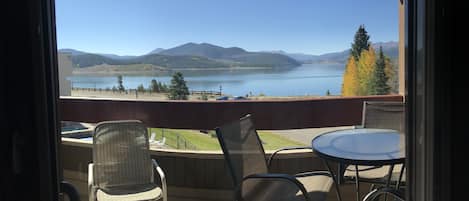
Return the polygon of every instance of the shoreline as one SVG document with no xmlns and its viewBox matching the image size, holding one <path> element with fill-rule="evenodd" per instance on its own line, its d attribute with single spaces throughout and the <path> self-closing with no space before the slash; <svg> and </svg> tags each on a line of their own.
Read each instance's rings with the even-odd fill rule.
<svg viewBox="0 0 469 201">
<path fill-rule="evenodd" d="M 111 67 L 103 69 L 98 69 L 94 67 L 89 67 L 93 69 L 84 70 L 81 68 L 77 69 L 73 69 L 72 75 L 94 75 L 98 76 L 109 75 L 143 75 L 141 76 L 147 75 L 151 75 L 168 73 L 172 72 L 195 71 L 219 71 L 240 70 L 254 70 L 275 69 L 271 67 L 231 67 L 209 68 L 176 68 L 168 69 L 146 70 L 130 70 L 124 71 L 112 70 L 118 67 Z"/>
<path fill-rule="evenodd" d="M 133 91 L 129 92 L 117 92 L 101 90 L 83 89 L 71 89 L 71 97 L 78 97 L 101 98 L 121 98 L 125 99 L 142 100 L 148 100 L 165 101 L 169 100 L 166 93 L 161 93 L 137 92 Z M 336 95 L 326 96 L 315 95 L 303 96 L 264 96 L 254 95 L 252 96 L 247 96 L 248 100 L 241 100 L 239 101 L 262 100 L 296 100 L 316 98 L 324 98 L 337 97 Z M 190 94 L 188 100 L 193 101 L 221 101 L 215 99 L 219 97 L 223 96 L 234 97 L 231 95 L 225 94 L 219 95 L 208 95 L 208 100 L 202 100 L 202 94 Z"/>
</svg>

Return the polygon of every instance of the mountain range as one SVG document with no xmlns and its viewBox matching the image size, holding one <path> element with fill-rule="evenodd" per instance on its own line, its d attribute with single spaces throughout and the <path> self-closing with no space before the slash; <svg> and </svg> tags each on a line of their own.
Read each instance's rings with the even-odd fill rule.
<svg viewBox="0 0 469 201">
<path fill-rule="evenodd" d="M 313 55 L 298 53 L 289 53 L 282 51 L 273 51 L 251 52 L 238 47 L 230 47 L 226 48 L 206 43 L 187 43 L 176 47 L 168 49 L 158 48 L 144 55 L 138 56 L 121 56 L 113 54 L 92 53 L 71 49 L 60 49 L 59 53 L 67 53 L 71 55 L 72 62 L 75 67 L 83 68 L 106 64 L 113 65 L 149 64 L 165 68 L 215 68 L 238 67 L 293 67 L 301 65 L 303 63 L 345 63 L 349 55 L 350 49 L 339 52 L 330 53 L 319 55 Z M 381 45 L 384 53 L 392 59 L 396 59 L 398 55 L 398 42 L 373 43 L 373 45 L 377 51 Z"/>
<path fill-rule="evenodd" d="M 195 43 L 188 43 L 169 49 L 156 49 L 147 54 L 140 56 L 121 56 L 110 54 L 88 53 L 72 49 L 62 49 L 58 52 L 71 54 L 72 63 L 77 67 L 83 68 L 105 64 L 112 65 L 149 64 L 166 68 L 211 68 L 242 67 L 293 67 L 301 65 L 299 62 L 285 55 L 273 53 L 259 52 L 249 52 L 241 48 L 234 47 L 226 48 L 206 43 L 197 44 Z"/>
<path fill-rule="evenodd" d="M 318 55 L 314 55 L 299 53 L 288 53 L 280 50 L 276 51 L 264 51 L 269 52 L 281 54 L 288 56 L 302 63 L 341 63 L 345 64 L 348 58 L 351 49 L 349 49 L 338 52 L 329 53 Z M 398 58 L 398 43 L 394 41 L 390 41 L 388 42 L 382 42 L 372 43 L 373 48 L 378 52 L 380 45 L 383 49 L 383 53 L 387 56 L 394 60 Z"/>
</svg>

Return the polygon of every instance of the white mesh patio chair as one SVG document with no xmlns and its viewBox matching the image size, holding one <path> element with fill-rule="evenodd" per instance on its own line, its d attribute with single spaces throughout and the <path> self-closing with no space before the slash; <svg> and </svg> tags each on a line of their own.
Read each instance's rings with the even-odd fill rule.
<svg viewBox="0 0 469 201">
<path fill-rule="evenodd" d="M 124 121 L 114 121 L 102 122 L 96 125 L 93 136 L 93 163 L 89 164 L 88 180 L 89 200 L 92 201 L 123 201 L 160 200 L 167 201 L 167 190 L 164 172 L 150 156 L 147 128 L 139 121 L 133 120 L 126 120 Z M 158 176 L 160 183 L 155 182 L 155 176 Z"/>
<path fill-rule="evenodd" d="M 398 131 L 401 134 L 405 134 L 405 106 L 404 102 L 396 101 L 365 101 L 363 107 L 362 125 L 359 127 L 366 128 L 371 128 L 390 129 Z M 359 176 L 358 180 L 362 182 L 366 182 L 374 184 L 385 184 L 387 180 L 390 167 L 389 165 L 377 167 L 373 166 L 358 166 L 359 172 Z M 405 182 L 404 177 L 405 167 L 400 164 L 394 166 L 391 177 L 391 182 L 398 186 L 400 182 Z M 355 181 L 356 174 L 356 170 L 354 166 L 347 166 L 344 171 L 344 177 L 345 181 Z"/>
<path fill-rule="evenodd" d="M 249 115 L 238 120 L 224 125 L 216 129 L 217 136 L 223 151 L 235 188 L 235 200 L 240 201 L 294 201 L 298 200 L 315 201 L 319 201 L 326 200 L 329 191 L 333 183 L 330 173 L 326 171 L 318 171 L 294 175 L 273 173 L 268 171 L 272 159 L 278 151 L 273 154 L 267 162 L 262 143 L 256 131 Z M 296 148 L 285 148 L 283 150 L 298 149 Z M 297 147 L 303 149 L 306 147 Z"/>
</svg>

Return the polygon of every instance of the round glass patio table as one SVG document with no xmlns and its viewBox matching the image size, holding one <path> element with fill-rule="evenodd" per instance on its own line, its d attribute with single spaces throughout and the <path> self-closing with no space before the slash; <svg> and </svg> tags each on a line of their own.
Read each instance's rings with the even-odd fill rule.
<svg viewBox="0 0 469 201">
<path fill-rule="evenodd" d="M 316 137 L 312 140 L 312 150 L 318 155 L 323 158 L 345 164 L 356 165 L 370 165 L 374 166 L 387 165 L 402 163 L 405 161 L 405 136 L 398 133 L 398 131 L 386 129 L 379 129 L 363 128 L 361 129 L 350 129 L 334 131 L 323 134 Z"/>
<path fill-rule="evenodd" d="M 391 165 L 392 168 L 395 164 L 404 164 L 405 160 L 405 136 L 394 130 L 384 129 L 360 128 L 362 129 L 353 129 L 339 130 L 325 133 L 316 137 L 312 141 L 312 148 L 315 154 L 324 159 L 330 172 L 331 169 L 326 161 L 332 161 L 347 165 L 355 165 L 356 167 L 360 165 L 374 166 Z M 356 181 L 357 193 L 357 200 L 359 200 L 359 191 L 358 176 Z M 337 182 L 336 177 L 333 181 Z"/>
</svg>

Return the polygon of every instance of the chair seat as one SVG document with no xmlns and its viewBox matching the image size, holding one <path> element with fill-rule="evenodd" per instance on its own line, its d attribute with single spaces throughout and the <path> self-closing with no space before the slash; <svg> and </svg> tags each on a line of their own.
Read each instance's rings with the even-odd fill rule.
<svg viewBox="0 0 469 201">
<path fill-rule="evenodd" d="M 244 185 L 249 185 L 248 189 L 250 190 L 243 196 L 243 200 L 250 201 L 305 201 L 304 197 L 302 193 L 297 186 L 292 183 L 291 185 L 281 182 L 278 180 L 264 180 L 261 182 L 255 182 L 255 185 L 250 185 L 248 183 L 244 183 Z M 333 183 L 331 177 L 319 175 L 320 176 L 315 176 L 297 177 L 298 181 L 303 184 L 308 193 L 308 194 L 312 201 L 325 201 L 327 197 L 329 190 Z"/>
<path fill-rule="evenodd" d="M 390 166 L 383 166 L 378 168 L 367 170 L 363 170 L 361 169 L 366 169 L 372 167 L 370 166 L 358 166 L 359 172 L 359 178 L 362 180 L 366 180 L 371 182 L 373 180 L 380 181 L 380 183 L 384 182 L 386 181 Z M 391 181 L 396 181 L 399 179 L 399 175 L 402 168 L 402 165 L 399 164 L 394 166 L 392 173 Z M 349 166 L 348 166 L 344 173 L 344 177 L 353 178 L 355 178 L 356 174 L 355 170 L 355 166 L 351 165 Z M 404 169 L 404 174 L 402 180 L 400 181 L 405 181 L 405 171 Z"/>
<path fill-rule="evenodd" d="M 321 201 L 326 200 L 331 187 L 332 187 L 333 181 L 331 177 L 327 176 L 317 175 L 319 176 L 315 176 L 297 177 L 297 178 L 304 186 L 305 188 L 308 192 L 310 198 L 315 201 Z M 301 195 L 301 192 L 298 192 L 296 196 Z M 300 201 L 303 197 L 299 197 L 301 198 Z"/>
<path fill-rule="evenodd" d="M 147 191 L 131 194 L 116 195 L 112 195 L 105 192 L 99 189 L 97 190 L 96 197 L 98 201 L 131 201 L 152 200 L 156 200 L 162 198 L 162 192 L 161 188 L 157 187 L 154 188 Z"/>
</svg>

